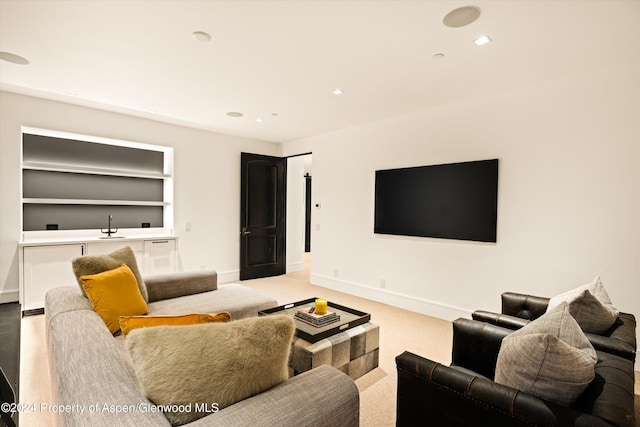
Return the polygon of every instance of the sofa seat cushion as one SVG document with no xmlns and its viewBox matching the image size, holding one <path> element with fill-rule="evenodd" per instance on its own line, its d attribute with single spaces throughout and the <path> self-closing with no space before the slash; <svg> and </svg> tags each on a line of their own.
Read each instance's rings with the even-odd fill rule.
<svg viewBox="0 0 640 427">
<path fill-rule="evenodd" d="M 284 315 L 275 315 L 246 319 L 225 323 L 214 323 L 185 326 L 163 326 L 137 329 L 130 332 L 125 341 L 136 373 L 148 398 L 156 404 L 171 407 L 165 414 L 173 425 L 181 425 L 209 415 L 207 411 L 222 409 L 244 399 L 262 392 L 288 379 L 288 360 L 295 324 L 292 317 Z"/>
<path fill-rule="evenodd" d="M 560 405 L 570 406 L 590 384 L 595 375 L 594 367 L 597 361 L 595 350 L 569 312 L 569 305 L 563 303 L 527 325 L 504 338 L 497 359 L 495 375 L 495 381 Z"/>
<path fill-rule="evenodd" d="M 169 314 L 174 315 L 196 313 L 212 313 L 225 311 L 230 313 L 232 319 L 237 320 L 257 316 L 259 311 L 278 306 L 277 300 L 270 296 L 238 284 L 223 284 L 218 286 L 217 290 L 208 292 L 152 302 L 148 304 L 149 315 L 156 315 Z"/>
</svg>

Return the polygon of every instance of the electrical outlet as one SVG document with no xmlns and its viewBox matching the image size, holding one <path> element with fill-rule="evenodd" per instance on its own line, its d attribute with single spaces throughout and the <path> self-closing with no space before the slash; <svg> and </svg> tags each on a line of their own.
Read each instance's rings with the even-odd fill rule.
<svg viewBox="0 0 640 427">
<path fill-rule="evenodd" d="M 185 225 L 185 231 L 189 232 L 190 230 L 191 232 L 191 222 L 186 222 Z"/>
<path fill-rule="evenodd" d="M 380 287 L 382 288 L 386 288 L 386 279 L 380 279 Z"/>
<path fill-rule="evenodd" d="M 338 277 L 339 275 L 339 271 L 336 267 L 334 270 L 334 277 Z"/>
</svg>

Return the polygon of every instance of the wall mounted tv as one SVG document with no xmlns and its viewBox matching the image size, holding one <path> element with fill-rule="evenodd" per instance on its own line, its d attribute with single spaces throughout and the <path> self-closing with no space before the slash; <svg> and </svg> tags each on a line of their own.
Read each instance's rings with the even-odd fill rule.
<svg viewBox="0 0 640 427">
<path fill-rule="evenodd" d="M 496 242 L 498 186 L 498 159 L 395 169 L 379 170 L 375 172 L 375 202 L 374 233 L 383 234 L 440 238 L 486 242 Z"/>
</svg>

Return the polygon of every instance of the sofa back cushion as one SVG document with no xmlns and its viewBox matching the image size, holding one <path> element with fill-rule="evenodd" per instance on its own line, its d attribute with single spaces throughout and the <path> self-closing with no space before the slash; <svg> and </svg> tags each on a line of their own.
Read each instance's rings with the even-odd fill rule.
<svg viewBox="0 0 640 427">
<path fill-rule="evenodd" d="M 176 298 L 189 295 L 217 290 L 217 272 L 214 270 L 201 270 L 196 271 L 173 273 L 168 273 L 145 277 L 145 284 L 148 294 L 148 301 L 152 302 Z"/>
<path fill-rule="evenodd" d="M 295 327 L 293 319 L 285 314 L 239 320 L 227 323 L 215 323 L 186 326 L 163 326 L 132 330 L 126 338 L 126 344 L 137 376 L 148 398 L 157 405 L 177 405 L 174 410 L 164 413 L 173 425 L 181 425 L 208 415 L 209 411 L 226 407 L 234 403 L 267 390 L 288 378 L 288 361 L 291 342 Z"/>
</svg>

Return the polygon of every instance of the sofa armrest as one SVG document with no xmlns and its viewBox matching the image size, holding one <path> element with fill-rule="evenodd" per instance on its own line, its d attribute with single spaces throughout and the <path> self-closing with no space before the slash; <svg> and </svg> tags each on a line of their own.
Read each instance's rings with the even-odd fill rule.
<svg viewBox="0 0 640 427">
<path fill-rule="evenodd" d="M 436 425 L 477 427 L 510 426 L 531 426 L 535 425 L 556 426 L 612 426 L 605 421 L 589 414 L 582 413 L 572 408 L 564 407 L 542 400 L 531 395 L 477 376 L 448 367 L 405 351 L 396 358 L 398 378 L 396 426 Z"/>
<path fill-rule="evenodd" d="M 482 322 L 460 318 L 453 321 L 453 338 L 452 361 L 452 366 L 460 366 L 475 372 L 485 377 L 493 379 L 495 375 L 495 367 L 501 344 L 503 338 L 513 332 L 512 330 Z"/>
<path fill-rule="evenodd" d="M 530 320 L 533 320 L 545 313 L 549 302 L 549 298 L 523 294 L 510 292 L 501 293 L 502 307 L 502 313 L 513 316 L 519 317 Z"/>
<path fill-rule="evenodd" d="M 150 302 L 168 299 L 210 291 L 217 290 L 217 272 L 213 270 L 202 270 L 204 271 L 183 272 L 157 275 L 144 278 L 145 283 Z"/>
<path fill-rule="evenodd" d="M 244 426 L 261 427 L 284 426 L 332 426 L 359 427 L 359 394 L 353 380 L 339 370 L 326 365 L 321 366 L 296 376 L 264 392 L 225 408 L 215 413 L 189 424 L 189 427 L 218 426 Z"/>
<path fill-rule="evenodd" d="M 479 310 L 472 312 L 472 319 L 489 323 L 493 325 L 504 327 L 512 330 L 516 330 L 521 328 L 530 322 L 529 320 L 514 316 L 503 314 L 490 312 L 486 311 Z"/>
</svg>

